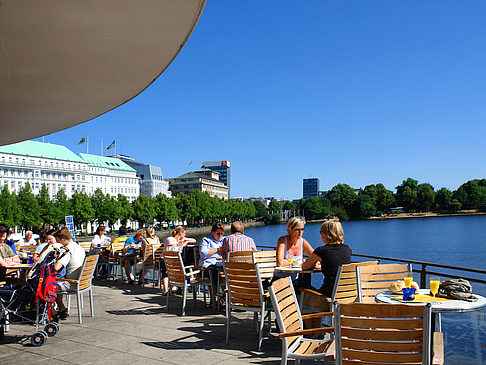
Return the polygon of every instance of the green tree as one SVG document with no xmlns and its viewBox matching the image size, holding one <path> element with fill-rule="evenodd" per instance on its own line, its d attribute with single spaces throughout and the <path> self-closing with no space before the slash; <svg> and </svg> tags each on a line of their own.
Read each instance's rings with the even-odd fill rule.
<svg viewBox="0 0 486 365">
<path fill-rule="evenodd" d="M 175 202 L 178 209 L 180 213 L 181 219 L 188 222 L 193 221 L 198 215 L 198 213 L 195 199 L 193 195 L 187 195 L 181 193 L 176 196 Z"/>
<path fill-rule="evenodd" d="M 358 197 L 353 189 L 349 185 L 345 184 L 338 184 L 331 189 L 326 195 L 326 198 L 330 201 L 333 208 L 334 213 L 336 212 L 336 208 L 342 208 L 337 210 L 339 213 L 341 210 L 345 210 L 348 216 L 355 216 L 359 215 Z"/>
<path fill-rule="evenodd" d="M 30 228 L 35 225 L 39 225 L 41 223 L 39 206 L 37 200 L 31 190 L 31 185 L 27 182 L 19 191 L 17 198 L 17 202 L 18 208 L 20 215 L 20 221 L 22 226 L 26 228 Z"/>
<path fill-rule="evenodd" d="M 431 211 L 434 205 L 435 195 L 433 186 L 427 183 L 423 183 L 418 185 L 417 190 L 417 209 L 423 212 L 427 212 Z"/>
<path fill-rule="evenodd" d="M 394 206 L 395 206 L 396 203 L 392 191 L 389 190 L 385 188 L 383 184 L 380 183 L 376 185 L 377 194 L 377 198 L 376 203 L 377 214 L 381 214 L 388 213 L 390 208 Z"/>
<path fill-rule="evenodd" d="M 76 226 L 82 230 L 83 230 L 83 227 L 93 220 L 94 216 L 94 210 L 91 204 L 91 200 L 86 193 L 80 193 L 75 191 L 71 197 L 70 201 L 70 205 L 73 218 Z"/>
<path fill-rule="evenodd" d="M 452 202 L 452 192 L 446 188 L 442 187 L 436 192 L 434 202 L 435 209 L 440 210 L 449 210 Z"/>
<path fill-rule="evenodd" d="M 453 194 L 453 198 L 458 200 L 462 204 L 462 209 L 468 209 L 483 208 L 486 204 L 486 179 L 480 179 L 482 180 L 475 179 L 477 180 L 471 180 L 461 185 Z"/>
<path fill-rule="evenodd" d="M 418 181 L 411 178 L 407 178 L 409 179 L 403 181 L 402 184 L 396 187 L 397 192 L 396 193 L 396 200 L 397 204 L 404 207 L 405 211 L 412 212 L 416 211 L 418 209 L 417 196 L 418 185 Z"/>
<path fill-rule="evenodd" d="M 98 188 L 90 198 L 91 200 L 91 204 L 94 210 L 94 218 L 97 222 L 98 225 L 102 225 L 110 219 L 108 209 L 108 201 L 107 196 L 103 193 L 101 189 Z"/>
<path fill-rule="evenodd" d="M 53 203 L 53 209 L 52 222 L 49 223 L 59 224 L 65 221 L 65 216 L 72 215 L 71 208 L 71 201 L 68 200 L 63 188 L 56 193 Z"/>
<path fill-rule="evenodd" d="M 312 220 L 317 219 L 322 217 L 323 211 L 323 207 L 319 198 L 317 197 L 311 197 L 307 199 L 306 199 L 303 206 L 304 214 L 304 215 L 308 220 Z"/>
<path fill-rule="evenodd" d="M 15 216 L 18 209 L 17 206 L 17 202 L 15 194 L 11 195 L 8 188 L 5 184 L 0 191 L 0 221 L 10 227 L 15 226 L 17 223 L 15 219 Z"/>
<path fill-rule="evenodd" d="M 267 210 L 266 210 L 265 206 L 262 202 L 258 200 L 253 200 L 252 203 L 255 209 L 255 217 L 258 219 L 266 219 L 268 214 Z"/>
<path fill-rule="evenodd" d="M 119 205 L 120 211 L 120 221 L 122 225 L 126 226 L 127 222 L 127 221 L 132 219 L 134 214 L 132 206 L 125 195 L 119 194 L 118 193 L 117 200 Z"/>
<path fill-rule="evenodd" d="M 109 227 L 113 230 L 115 223 L 122 218 L 122 208 L 120 202 L 116 199 L 108 194 L 105 198 L 103 203 L 105 208 L 105 210 Z"/>
<path fill-rule="evenodd" d="M 281 204 L 277 201 L 278 200 L 272 199 L 269 204 L 268 210 L 271 212 L 276 213 L 280 211 L 282 207 Z"/>
<path fill-rule="evenodd" d="M 39 193 L 37 197 L 37 200 L 39 208 L 39 212 L 40 220 L 42 224 L 49 224 L 53 223 L 56 217 L 55 214 L 54 204 L 51 200 L 48 190 L 45 184 L 43 184 Z"/>
<path fill-rule="evenodd" d="M 376 215 L 376 206 L 374 202 L 373 203 L 373 198 L 368 195 L 364 194 L 363 194 L 359 196 L 359 203 L 360 215 L 362 218 L 366 218 L 371 217 Z"/>
<path fill-rule="evenodd" d="M 289 210 L 294 211 L 295 209 L 295 204 L 293 202 L 286 200 L 282 202 L 282 210 Z"/>
<path fill-rule="evenodd" d="M 174 198 L 169 198 L 162 194 L 158 194 L 155 198 L 154 204 L 156 215 L 156 219 L 160 222 L 170 222 L 179 219 L 179 212 L 175 204 Z"/>
<path fill-rule="evenodd" d="M 141 194 L 132 202 L 132 206 L 134 214 L 134 219 L 138 221 L 140 226 L 143 227 L 146 223 L 150 225 L 153 224 L 154 218 L 156 214 L 153 202 L 151 198 Z"/>
</svg>

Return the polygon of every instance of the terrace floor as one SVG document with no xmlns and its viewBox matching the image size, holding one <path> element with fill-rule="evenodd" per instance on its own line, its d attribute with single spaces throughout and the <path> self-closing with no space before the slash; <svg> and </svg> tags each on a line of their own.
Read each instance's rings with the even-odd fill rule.
<svg viewBox="0 0 486 365">
<path fill-rule="evenodd" d="M 257 352 L 257 338 L 253 326 L 253 316 L 250 312 L 235 313 L 237 319 L 232 322 L 232 334 L 229 345 L 225 345 L 225 317 L 223 311 L 217 312 L 205 307 L 202 296 L 194 309 L 191 295 L 186 310 L 186 316 L 180 317 L 182 296 L 171 297 L 170 313 L 166 311 L 166 298 L 161 296 L 160 291 L 149 286 L 143 287 L 103 281 L 97 281 L 94 288 L 95 308 L 95 317 L 90 317 L 86 295 L 82 324 L 78 324 L 76 301 L 72 296 L 71 317 L 61 322 L 59 334 L 51 338 L 41 347 L 30 346 L 30 336 L 36 328 L 28 325 L 12 325 L 0 347 L 0 361 L 1 365 L 26 363 L 55 364 L 153 364 L 157 363 L 174 364 L 280 364 L 281 342 L 274 333 L 265 335 L 261 350 Z"/>
</svg>

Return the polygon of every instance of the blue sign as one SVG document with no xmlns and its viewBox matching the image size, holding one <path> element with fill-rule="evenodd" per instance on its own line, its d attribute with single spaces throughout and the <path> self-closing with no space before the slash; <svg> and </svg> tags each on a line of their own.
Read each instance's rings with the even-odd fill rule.
<svg viewBox="0 0 486 365">
<path fill-rule="evenodd" d="M 66 226 L 69 230 L 71 234 L 73 242 L 74 241 L 76 241 L 75 236 L 75 229 L 73 216 L 65 216 L 65 220 Z"/>
</svg>

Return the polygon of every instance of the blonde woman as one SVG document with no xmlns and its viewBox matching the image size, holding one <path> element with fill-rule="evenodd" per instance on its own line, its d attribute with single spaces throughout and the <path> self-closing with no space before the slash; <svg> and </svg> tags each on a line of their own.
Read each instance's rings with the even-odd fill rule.
<svg viewBox="0 0 486 365">
<path fill-rule="evenodd" d="M 302 217 L 292 217 L 287 224 L 287 235 L 279 237 L 277 241 L 276 257 L 277 265 L 278 266 L 302 265 L 303 257 L 304 252 L 308 256 L 312 255 L 313 249 L 309 242 L 303 238 L 303 236 L 305 221 Z M 291 274 L 292 281 L 295 282 L 299 274 Z M 289 276 L 284 274 L 282 275 L 278 274 L 275 276 Z"/>
<path fill-rule="evenodd" d="M 342 225 L 338 220 L 328 220 L 321 225 L 320 232 L 322 241 L 324 245 L 317 248 L 313 252 L 302 266 L 303 270 L 308 270 L 314 268 L 319 262 L 324 276 L 323 286 L 318 290 L 330 299 L 332 296 L 332 292 L 338 269 L 340 265 L 351 263 L 351 255 L 352 253 L 350 247 L 344 244 L 344 237 Z"/>
<path fill-rule="evenodd" d="M 145 254 L 147 245 L 157 245 L 161 244 L 159 239 L 155 234 L 155 229 L 151 226 L 149 226 L 146 230 L 146 232 L 145 239 L 143 239 L 142 244 L 142 253 Z M 147 272 L 147 270 L 143 270 L 144 271 L 140 273 L 139 280 L 138 284 L 143 284 L 143 281 L 145 276 Z M 141 263 L 137 263 L 136 271 L 137 273 L 142 270 L 143 267 L 143 262 L 139 262 Z M 155 250 L 157 248 L 154 248 L 154 252 Z"/>
<path fill-rule="evenodd" d="M 193 238 L 186 238 L 186 230 L 183 226 L 179 226 L 174 229 L 171 237 L 167 237 L 165 245 L 165 250 L 174 251 L 182 251 L 183 247 L 187 245 L 187 244 L 196 243 L 196 240 Z"/>
</svg>

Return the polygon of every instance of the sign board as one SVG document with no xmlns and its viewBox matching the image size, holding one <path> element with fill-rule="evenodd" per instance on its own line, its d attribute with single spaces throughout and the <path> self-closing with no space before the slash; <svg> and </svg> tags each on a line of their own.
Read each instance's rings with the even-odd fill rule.
<svg viewBox="0 0 486 365">
<path fill-rule="evenodd" d="M 69 230 L 71 234 L 73 242 L 74 241 L 76 241 L 75 236 L 75 229 L 73 216 L 65 216 L 65 220 L 66 226 Z"/>
</svg>

